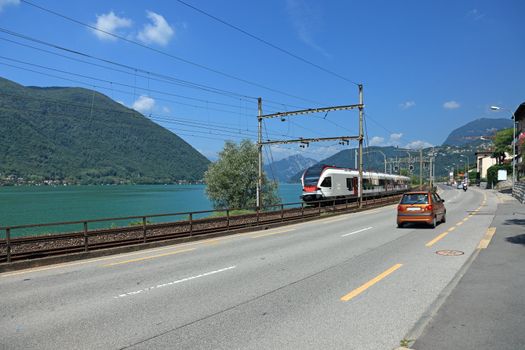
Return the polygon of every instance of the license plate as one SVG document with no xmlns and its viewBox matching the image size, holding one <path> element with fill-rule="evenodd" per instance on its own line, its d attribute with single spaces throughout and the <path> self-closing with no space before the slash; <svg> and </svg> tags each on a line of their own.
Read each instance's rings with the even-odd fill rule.
<svg viewBox="0 0 525 350">
<path fill-rule="evenodd" d="M 411 207 L 406 209 L 408 210 L 406 211 L 419 211 L 422 209 L 418 207 Z"/>
</svg>

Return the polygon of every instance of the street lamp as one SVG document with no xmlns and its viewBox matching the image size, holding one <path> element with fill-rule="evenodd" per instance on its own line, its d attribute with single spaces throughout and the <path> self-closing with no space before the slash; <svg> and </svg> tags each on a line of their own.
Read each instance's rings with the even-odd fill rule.
<svg viewBox="0 0 525 350">
<path fill-rule="evenodd" d="M 503 107 L 493 105 L 489 108 L 494 111 L 505 110 L 511 113 L 512 115 L 511 119 L 513 120 L 513 130 L 512 151 L 512 190 L 514 190 L 514 185 L 516 180 L 515 163 L 515 159 L 516 157 L 515 152 L 516 128 L 516 123 L 515 116 L 513 111 Z"/>
</svg>

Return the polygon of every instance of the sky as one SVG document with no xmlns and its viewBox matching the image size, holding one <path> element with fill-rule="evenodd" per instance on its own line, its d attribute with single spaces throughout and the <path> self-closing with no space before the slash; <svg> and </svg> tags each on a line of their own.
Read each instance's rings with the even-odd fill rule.
<svg viewBox="0 0 525 350">
<path fill-rule="evenodd" d="M 523 0 L 484 1 L 464 0 L 423 1 L 285 0 L 248 1 L 234 0 L 215 1 L 207 0 L 162 1 L 158 0 L 110 1 L 0 0 L 0 76 L 30 86 L 76 86 L 94 89 L 135 110 L 177 134 L 211 160 L 216 160 L 226 140 L 257 139 L 257 98 L 261 96 L 263 114 L 310 108 L 355 104 L 359 103 L 357 84 L 363 84 L 366 145 L 418 148 L 440 145 L 452 130 L 478 118 L 509 118 L 518 105 L 525 101 L 525 27 L 521 16 L 525 9 Z M 351 110 L 264 120 L 263 140 L 350 136 L 358 135 L 358 112 Z M 265 163 L 296 154 L 320 160 L 358 143 L 344 145 L 331 141 L 308 144 L 308 148 L 294 144 L 265 147 Z M 491 104 L 503 107 L 499 112 L 490 111 Z"/>
</svg>

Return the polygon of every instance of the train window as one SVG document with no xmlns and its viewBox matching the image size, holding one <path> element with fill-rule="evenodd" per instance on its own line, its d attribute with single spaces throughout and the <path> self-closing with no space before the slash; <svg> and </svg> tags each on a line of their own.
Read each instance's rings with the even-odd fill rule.
<svg viewBox="0 0 525 350">
<path fill-rule="evenodd" d="M 353 190 L 352 178 L 346 178 L 346 185 L 348 190 Z"/>
<path fill-rule="evenodd" d="M 332 185 L 331 177 L 325 177 L 320 186 L 323 187 L 331 187 Z"/>
<path fill-rule="evenodd" d="M 317 185 L 319 179 L 323 169 L 323 167 L 319 166 L 314 166 L 307 169 L 304 175 L 304 184 L 307 185 Z"/>
</svg>

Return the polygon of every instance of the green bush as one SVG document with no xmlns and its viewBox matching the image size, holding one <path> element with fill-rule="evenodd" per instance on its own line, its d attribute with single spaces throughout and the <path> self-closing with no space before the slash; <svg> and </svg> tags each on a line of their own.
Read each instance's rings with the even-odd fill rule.
<svg viewBox="0 0 525 350">
<path fill-rule="evenodd" d="M 498 164 L 492 166 L 488 168 L 487 173 L 487 188 L 493 188 L 496 183 L 498 182 L 497 178 L 498 172 L 498 170 L 507 170 L 507 172 L 508 176 L 512 176 L 512 169 L 511 165 L 507 164 Z"/>
</svg>

